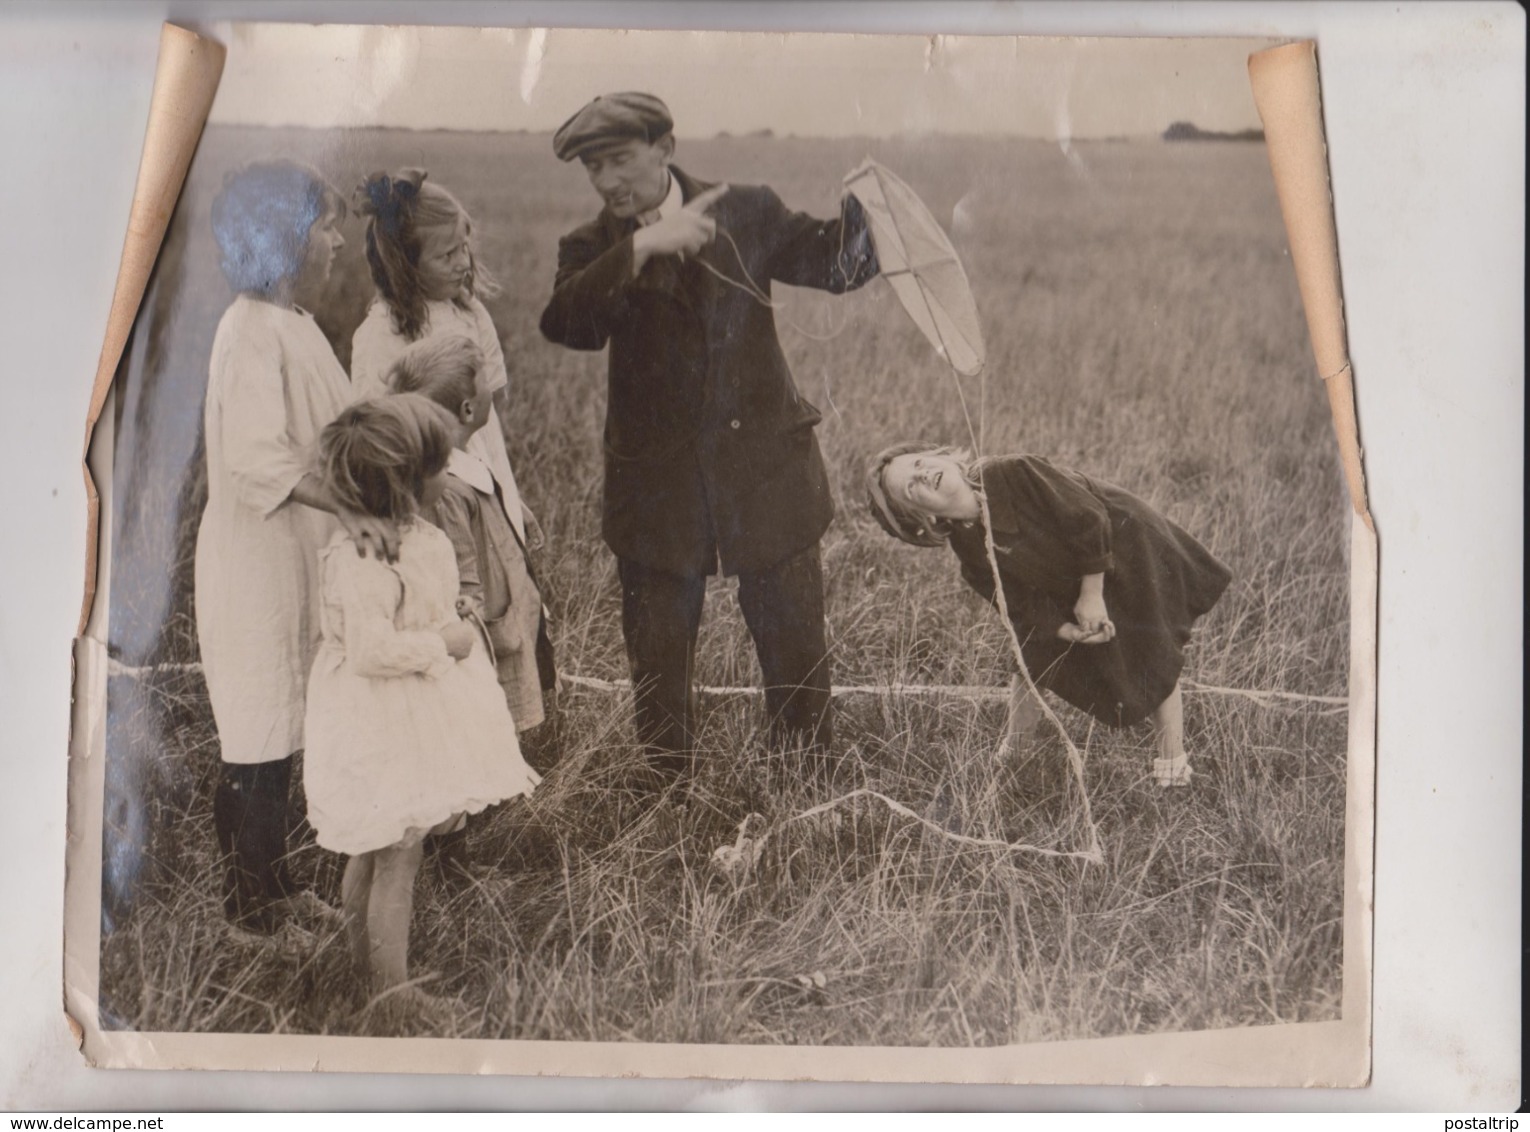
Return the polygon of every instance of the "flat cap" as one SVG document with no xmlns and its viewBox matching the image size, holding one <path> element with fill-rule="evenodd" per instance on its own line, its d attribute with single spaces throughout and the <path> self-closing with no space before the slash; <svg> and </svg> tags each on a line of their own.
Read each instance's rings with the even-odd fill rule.
<svg viewBox="0 0 1530 1132">
<path fill-rule="evenodd" d="M 569 118 L 554 134 L 553 143 L 556 156 L 563 161 L 570 161 L 595 145 L 607 141 L 637 138 L 651 143 L 672 130 L 673 120 L 668 108 L 658 97 L 640 92 L 622 92 L 598 96 Z"/>
</svg>

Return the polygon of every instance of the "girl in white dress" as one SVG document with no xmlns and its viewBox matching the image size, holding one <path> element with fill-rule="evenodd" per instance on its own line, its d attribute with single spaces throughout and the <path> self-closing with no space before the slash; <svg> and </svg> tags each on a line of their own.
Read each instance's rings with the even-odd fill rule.
<svg viewBox="0 0 1530 1132">
<path fill-rule="evenodd" d="M 204 414 L 208 495 L 197 536 L 194 582 L 198 642 L 220 746 L 221 767 L 214 800 L 214 823 L 222 858 L 224 906 L 232 928 L 267 935 L 284 926 L 293 911 L 312 916 L 328 910 L 311 892 L 297 890 L 286 863 L 293 818 L 287 800 L 294 753 L 303 747 L 304 693 L 318 638 L 317 552 L 342 525 L 362 544 L 389 554 L 397 537 L 389 525 L 346 511 L 325 491 L 312 460 L 319 433 L 351 401 L 351 383 L 306 306 L 322 299 L 342 237 L 343 200 L 316 170 L 290 161 L 254 163 L 231 176 L 212 206 L 211 221 L 225 275 L 237 295 L 219 323 L 212 350 Z"/>
<path fill-rule="evenodd" d="M 388 372 L 411 343 L 464 334 L 478 345 L 484 356 L 484 378 L 492 394 L 494 408 L 485 427 L 474 435 L 466 449 L 487 464 L 499 483 L 516 535 L 525 541 L 527 520 L 508 456 L 501 420 L 509 390 L 506 364 L 498 333 L 481 298 L 497 295 L 499 287 L 474 253 L 472 219 L 448 190 L 428 181 L 424 170 L 406 169 L 394 175 L 374 174 L 365 181 L 357 196 L 357 209 L 367 218 L 365 252 L 378 294 L 352 340 L 351 377 L 359 397 L 386 394 Z"/>
<path fill-rule="evenodd" d="M 542 542 L 535 518 L 523 504 L 507 450 L 502 420 L 508 395 L 508 375 L 500 338 L 482 298 L 497 295 L 500 288 L 475 253 L 473 220 L 455 196 L 419 169 L 405 169 L 392 174 L 376 173 L 366 179 L 356 194 L 356 209 L 367 218 L 364 248 L 377 295 L 352 339 L 351 375 L 358 396 L 380 396 L 390 391 L 389 374 L 412 346 L 464 337 L 475 343 L 482 355 L 481 377 L 492 398 L 487 420 L 464 444 L 466 454 L 487 466 L 518 544 L 535 552 Z M 465 826 L 432 837 L 426 845 L 445 879 L 452 882 L 463 877 L 468 861 Z M 546 771 L 556 755 L 552 724 L 526 746 Z M 538 649 L 544 671 L 553 671 L 547 649 Z M 550 623 L 550 612 L 537 596 L 537 608 Z M 551 710 L 554 688 L 541 688 Z M 539 646 L 551 640 L 544 631 L 538 638 Z"/>
<path fill-rule="evenodd" d="M 322 640 L 309 681 L 304 776 L 309 818 L 321 846 L 349 856 L 342 887 L 348 936 L 359 968 L 369 972 L 376 988 L 430 1007 L 434 1000 L 408 983 L 407 955 L 414 886 L 426 833 L 502 800 L 531 792 L 539 778 L 520 757 L 515 727 L 484 649 L 474 647 L 475 632 L 456 612 L 459 584 L 454 550 L 447 536 L 416 516 L 444 492 L 452 439 L 442 410 L 416 394 L 357 402 L 322 433 L 320 455 L 326 484 L 335 497 L 356 510 L 399 525 L 397 562 L 359 555 L 349 535 L 338 532 L 320 554 Z"/>
</svg>

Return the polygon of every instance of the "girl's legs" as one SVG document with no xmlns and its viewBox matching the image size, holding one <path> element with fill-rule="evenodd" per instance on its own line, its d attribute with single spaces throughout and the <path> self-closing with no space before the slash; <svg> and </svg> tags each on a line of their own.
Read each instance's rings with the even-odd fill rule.
<svg viewBox="0 0 1530 1132">
<path fill-rule="evenodd" d="M 416 841 L 409 845 L 400 844 L 374 852 L 371 890 L 366 912 L 366 925 L 370 943 L 370 964 L 375 985 L 379 990 L 407 982 L 407 957 L 415 880 L 423 857 L 423 842 Z"/>
<path fill-rule="evenodd" d="M 396 846 L 363 854 L 349 859 L 343 881 L 347 931 L 359 973 L 370 980 L 372 993 L 393 992 L 383 996 L 387 1011 L 419 1012 L 440 1022 L 451 1015 L 451 1004 L 407 983 L 407 956 L 415 880 L 424 854 L 422 841 L 410 846 Z"/>
<path fill-rule="evenodd" d="M 342 880 L 343 912 L 347 937 L 358 972 L 365 974 L 369 969 L 371 961 L 371 946 L 368 928 L 369 903 L 374 874 L 374 852 L 369 852 L 348 858 Z"/>
<path fill-rule="evenodd" d="M 1183 741 L 1183 718 L 1182 693 L 1177 682 L 1169 696 L 1154 710 L 1153 719 L 1159 750 L 1153 765 L 1155 779 L 1161 787 L 1180 787 L 1189 785 L 1191 772 Z"/>
</svg>

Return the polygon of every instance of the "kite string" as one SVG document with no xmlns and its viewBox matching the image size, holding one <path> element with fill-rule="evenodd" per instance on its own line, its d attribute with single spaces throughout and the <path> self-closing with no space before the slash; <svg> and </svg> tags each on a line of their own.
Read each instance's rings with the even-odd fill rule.
<svg viewBox="0 0 1530 1132">
<path fill-rule="evenodd" d="M 1012 652 L 1030 694 L 1061 737 L 1067 750 L 1071 771 L 1079 790 L 1085 823 L 1089 832 L 1090 846 L 1081 856 L 1095 864 L 1103 862 L 1103 849 L 1093 816 L 1084 774 L 1083 757 L 1060 720 L 1037 688 L 1026 663 L 1018 634 L 1010 618 L 992 532 L 993 527 L 986 492 L 980 489 L 977 493 L 984 526 L 984 544 L 994 585 L 994 599 L 1011 645 Z M 919 287 L 919 294 L 938 337 L 942 354 L 950 367 L 976 461 L 983 457 L 983 441 L 986 437 L 986 394 L 987 376 L 986 361 L 979 366 L 981 428 L 975 428 L 962 384 L 952 361 L 952 355 L 924 288 Z M 889 208 L 889 217 L 902 243 L 908 243 L 896 216 Z"/>
<path fill-rule="evenodd" d="M 894 812 L 913 821 L 947 839 L 957 843 L 1007 852 L 1022 852 L 1063 859 L 1080 859 L 1094 863 L 1092 856 L 1086 852 L 1056 849 L 1019 842 L 1012 843 L 996 838 L 971 836 L 948 829 L 943 825 L 920 814 L 909 807 L 877 791 L 867 788 L 861 788 L 786 818 L 782 825 L 827 813 L 860 797 L 869 797 L 881 802 Z M 763 841 L 772 831 L 767 831 L 757 841 Z"/>
<path fill-rule="evenodd" d="M 959 696 L 970 700 L 1003 699 L 1009 695 L 1005 688 L 989 685 L 963 685 L 888 683 L 864 685 L 832 685 L 830 691 L 832 697 L 855 695 L 898 696 Z M 1336 714 L 1345 710 L 1349 702 L 1347 696 L 1299 693 L 1276 689 L 1257 689 L 1215 686 L 1182 679 L 1182 690 L 1188 694 L 1209 694 L 1243 698 L 1262 707 L 1273 708 L 1282 703 L 1324 705 Z M 202 674 L 202 662 L 161 662 L 145 665 L 129 665 L 114 657 L 107 657 L 108 676 L 139 680 L 166 673 L 179 675 Z M 629 679 L 605 679 L 560 669 L 559 679 L 570 686 L 606 692 L 631 690 Z M 697 685 L 699 694 L 726 696 L 758 695 L 764 691 L 760 685 Z"/>
<path fill-rule="evenodd" d="M 749 271 L 739 248 L 731 234 L 719 223 L 716 230 L 732 248 L 737 263 L 747 283 L 738 281 L 698 256 L 695 261 L 704 269 L 725 284 L 741 291 L 763 306 L 772 311 L 788 326 L 801 335 L 813 341 L 826 342 L 834 340 L 844 333 L 850 323 L 848 317 L 839 328 L 826 335 L 816 334 L 804 328 L 794 320 L 784 316 L 786 305 L 772 300 L 770 296 L 757 282 Z M 841 225 L 840 246 L 838 261 L 843 274 L 843 225 Z"/>
<path fill-rule="evenodd" d="M 1071 770 L 1079 790 L 1085 824 L 1089 832 L 1090 843 L 1084 857 L 1097 865 L 1103 861 L 1103 849 L 1094 818 L 1084 775 L 1083 757 L 1062 723 L 1035 685 L 1026 663 L 1016 629 L 1010 619 L 992 533 L 991 517 L 985 490 L 977 493 L 983 517 L 985 549 L 995 585 L 995 601 L 1012 647 L 1013 654 L 1031 697 L 1062 738 L 1067 751 Z"/>
<path fill-rule="evenodd" d="M 1085 779 L 1083 757 L 1062 722 L 1041 694 L 1030 673 L 1016 629 L 1010 617 L 992 531 L 993 526 L 986 490 L 980 490 L 976 493 L 982 515 L 985 551 L 994 585 L 994 600 L 1011 646 L 1011 650 L 1029 694 L 1061 737 L 1065 745 L 1072 774 L 1079 790 L 1084 820 L 1089 836 L 1089 847 L 1081 856 L 1092 863 L 1103 863 L 1103 848 L 1094 818 Z M 960 380 L 955 382 L 968 424 L 968 431 L 974 447 L 974 462 L 982 457 L 981 443 L 972 426 Z M 979 370 L 980 386 L 986 393 L 986 363 Z M 986 410 L 986 396 L 980 402 L 980 414 Z"/>
<path fill-rule="evenodd" d="M 995 601 L 1010 642 L 1013 654 L 1030 693 L 1064 741 L 1068 754 L 1071 771 L 1078 786 L 1091 845 L 1082 857 L 1097 863 L 1103 860 L 1103 852 L 1086 787 L 1082 756 L 1060 720 L 1040 694 L 1026 664 L 1018 635 L 1009 617 L 992 534 L 992 522 L 985 492 L 979 491 L 978 496 L 983 515 L 985 546 L 994 583 Z M 980 366 L 980 427 L 975 427 L 960 379 L 951 360 L 952 355 L 924 288 L 920 286 L 919 293 L 931 324 L 940 340 L 941 354 L 951 369 L 975 459 L 981 458 L 986 437 L 986 364 Z M 744 292 L 772 311 L 779 313 L 781 309 L 753 278 L 731 233 L 719 223 L 717 230 L 732 248 L 747 285 L 740 283 L 701 259 L 696 261 L 723 282 Z M 889 217 L 901 242 L 907 242 L 897 218 L 889 209 Z M 821 341 L 830 339 L 809 333 L 788 319 L 787 323 L 811 339 Z M 843 227 L 841 223 L 840 267 L 843 272 Z M 843 332 L 843 328 L 829 338 Z"/>
</svg>

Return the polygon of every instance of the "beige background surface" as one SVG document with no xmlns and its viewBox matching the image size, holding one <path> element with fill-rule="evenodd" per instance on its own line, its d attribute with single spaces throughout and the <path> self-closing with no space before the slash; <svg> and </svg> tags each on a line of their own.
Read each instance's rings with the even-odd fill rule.
<svg viewBox="0 0 1530 1132">
<path fill-rule="evenodd" d="M 1363 1094 L 1247 1094 L 1031 1089 L 928 1090 L 758 1086 L 729 1093 L 716 1086 L 283 1078 L 280 1102 L 297 1106 L 363 1104 L 909 1105 L 1506 1108 L 1517 1102 L 1517 1004 L 1521 328 L 1523 32 L 1516 9 L 1412 7 L 1405 27 L 1374 6 L 1284 8 L 1239 5 L 1163 14 L 1160 32 L 1319 34 L 1354 360 L 1375 512 L 1384 542 L 1379 817 L 1376 1085 Z M 77 7 L 71 27 L 38 21 L 4 37 L 6 95 L 24 146 L 48 153 L 48 178 L 22 184 L 22 209 L 39 219 L 7 231 L 8 262 L 36 265 L 4 282 L 20 348 L 7 365 L 4 451 L 17 524 L 38 536 L 8 540 L 0 562 L 10 593 L 3 621 L 6 803 L 4 897 L 8 923 L 26 925 L 8 941 L 5 998 L 15 1006 L 0 1023 L 0 1106 L 105 1108 L 271 1103 L 258 1078 L 88 1073 L 71 1055 L 58 1010 L 58 912 L 60 907 L 67 638 L 81 583 L 83 495 L 74 459 L 141 139 L 161 8 L 129 5 L 109 24 Z M 989 30 L 1096 32 L 1140 25 L 1153 8 L 1126 11 L 1027 9 L 1027 18 Z M 646 9 L 658 24 L 704 23 L 705 8 Z M 344 5 L 323 13 L 329 19 L 389 18 L 388 5 Z M 73 89 L 74 114 L 37 107 L 65 87 Z M 900 30 L 920 30 L 917 10 L 892 8 Z M 960 6 L 940 10 L 949 30 L 977 30 L 959 20 Z M 795 11 L 798 26 L 822 26 L 824 14 Z M 483 9 L 461 4 L 463 19 L 483 19 Z M 231 5 L 216 8 L 217 17 L 249 14 Z M 1398 263 L 1428 263 L 1409 278 Z M 794 9 L 765 12 L 780 25 Z"/>
</svg>

